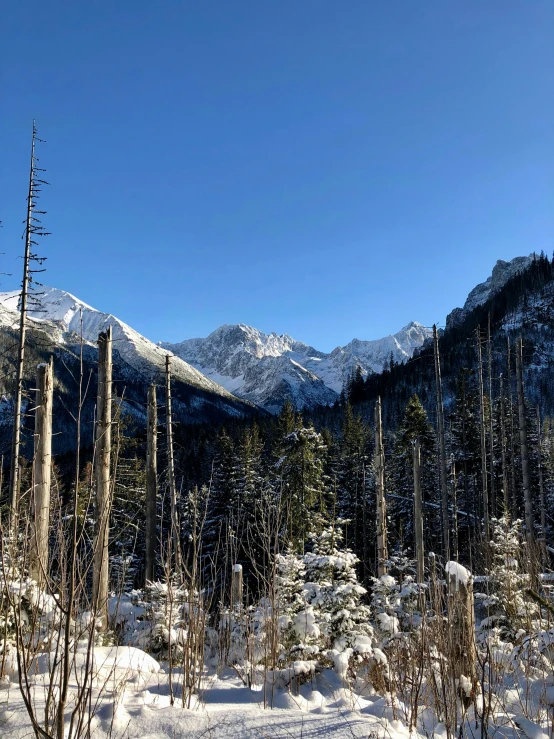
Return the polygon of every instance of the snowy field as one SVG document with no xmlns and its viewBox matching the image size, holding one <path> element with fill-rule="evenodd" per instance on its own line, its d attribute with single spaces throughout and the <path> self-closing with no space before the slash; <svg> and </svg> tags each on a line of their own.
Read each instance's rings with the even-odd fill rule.
<svg viewBox="0 0 554 739">
<path fill-rule="evenodd" d="M 422 710 L 417 731 L 411 732 L 399 716 L 406 718 L 409 709 L 398 697 L 374 695 L 359 696 L 344 683 L 333 670 L 325 670 L 296 689 L 275 689 L 266 693 L 265 702 L 274 705 L 264 707 L 264 694 L 261 686 L 247 687 L 236 672 L 230 669 L 219 675 L 207 671 L 200 690 L 189 709 L 183 707 L 178 671 L 173 674 L 172 689 L 175 702 L 171 705 L 168 670 L 147 654 L 133 647 L 96 647 L 93 652 L 92 687 L 84 714 L 84 727 L 79 730 L 75 727 L 73 736 L 101 739 L 110 738 L 135 739 L 244 737 L 273 739 L 289 737 L 353 737 L 401 739 L 405 737 L 448 737 L 445 728 L 431 709 Z M 472 707 L 463 723 L 463 736 L 481 738 L 486 736 L 510 739 L 551 739 L 554 695 L 554 676 L 534 671 L 534 679 L 520 682 L 506 662 L 507 687 L 498 682 L 495 709 L 491 716 L 488 734 L 482 732 L 482 724 Z M 12 663 L 0 685 L 0 737 L 19 739 L 36 736 L 18 687 L 16 666 Z M 30 692 L 34 710 L 39 718 L 44 715 L 52 663 L 47 655 L 40 655 L 30 671 Z M 82 686 L 86 655 L 86 643 L 77 651 L 67 707 L 65 736 L 69 736 L 70 717 Z M 544 717 L 540 724 L 526 718 L 526 714 Z"/>
<path fill-rule="evenodd" d="M 182 707 L 178 680 L 173 683 L 175 702 L 171 705 L 168 675 L 155 660 L 140 650 L 127 647 L 97 648 L 94 655 L 94 683 L 89 712 L 92 738 L 121 737 L 152 739 L 187 737 L 314 737 L 318 736 L 349 737 L 405 736 L 408 732 L 400 721 L 389 720 L 392 714 L 381 697 L 362 698 L 343 686 L 332 671 L 316 676 L 310 683 L 302 685 L 295 696 L 291 691 L 276 690 L 273 695 L 273 708 L 265 708 L 262 688 L 249 689 L 230 669 L 223 676 L 211 675 L 204 680 L 203 688 L 190 710 Z M 35 735 L 16 682 L 4 679 L 0 687 L 0 736 L 21 739 Z M 38 715 L 44 714 L 48 686 L 46 661 L 38 659 L 32 683 L 33 702 Z M 68 727 L 78 690 L 78 667 L 72 687 L 73 695 L 69 701 L 66 723 Z"/>
<path fill-rule="evenodd" d="M 354 553 L 337 548 L 337 537 L 324 530 L 314 541 L 314 552 L 276 556 L 276 604 L 265 597 L 249 607 L 224 608 L 214 616 L 204 609 L 201 593 L 172 583 L 150 582 L 145 588 L 111 596 L 107 604 L 108 630 L 102 631 L 102 619 L 86 610 L 75 610 L 75 618 L 67 620 L 58 598 L 40 589 L 31 578 L 5 579 L 2 592 L 6 607 L 0 629 L 0 737 L 55 739 L 140 739 L 220 737 L 330 737 L 474 739 L 554 739 L 554 614 L 549 573 L 537 578 L 544 596 L 532 592 L 530 576 L 518 567 L 520 523 L 495 522 L 492 546 L 495 560 L 488 576 L 476 578 L 458 562 L 448 561 L 440 573 L 435 566 L 430 580 L 418 586 L 411 573 L 413 563 L 402 556 L 389 559 L 391 573 L 374 579 L 370 595 L 356 580 Z"/>
</svg>

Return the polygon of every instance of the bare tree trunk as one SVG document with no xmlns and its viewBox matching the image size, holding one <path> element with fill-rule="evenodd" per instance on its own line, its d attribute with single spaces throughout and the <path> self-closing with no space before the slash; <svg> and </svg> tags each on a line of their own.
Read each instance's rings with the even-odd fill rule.
<svg viewBox="0 0 554 739">
<path fill-rule="evenodd" d="M 458 521 L 457 496 L 457 476 L 455 459 L 452 457 L 451 465 L 452 471 L 452 495 L 453 517 L 453 555 L 457 561 L 458 556 L 459 544 Z"/>
<path fill-rule="evenodd" d="M 492 378 L 492 353 L 491 334 L 490 311 L 488 317 L 487 340 L 489 395 L 489 444 L 490 466 L 490 498 L 493 516 L 496 517 L 497 513 L 496 488 L 495 482 L 494 457 L 494 438 L 493 415 L 493 401 Z"/>
<path fill-rule="evenodd" d="M 232 568 L 231 595 L 230 601 L 231 610 L 240 610 L 243 600 L 243 572 L 242 565 L 238 564 L 234 564 Z"/>
<path fill-rule="evenodd" d="M 541 539 L 543 546 L 543 550 L 546 542 L 546 511 L 544 485 L 542 459 L 542 434 L 540 408 L 537 404 L 537 419 L 538 441 L 538 464 L 539 480 L 540 510 L 541 532 Z"/>
<path fill-rule="evenodd" d="M 474 609 L 473 584 L 473 579 L 470 574 L 465 568 L 461 568 L 462 575 L 455 565 L 452 569 L 448 568 L 448 617 L 451 634 L 450 642 L 451 648 L 451 663 L 465 709 L 474 701 L 477 685 Z"/>
<path fill-rule="evenodd" d="M 388 548 L 387 543 L 386 510 L 384 457 L 382 424 L 381 413 L 381 400 L 380 396 L 377 400 L 375 408 L 375 457 L 376 485 L 377 497 L 376 506 L 377 552 L 377 569 L 379 577 L 387 573 Z"/>
<path fill-rule="evenodd" d="M 503 503 L 504 515 L 509 514 L 508 472 L 507 468 L 506 439 L 505 408 L 505 403 L 503 381 L 503 377 L 501 373 L 500 378 L 500 399 L 501 421 L 501 444 L 502 466 L 502 475 Z"/>
<path fill-rule="evenodd" d="M 173 545 L 174 559 L 175 569 L 178 575 L 179 579 L 182 578 L 182 562 L 180 536 L 180 531 L 177 507 L 177 494 L 175 476 L 172 425 L 171 386 L 170 361 L 170 356 L 166 354 L 166 422 L 167 444 L 168 466 L 168 477 L 171 505 L 171 534 Z"/>
<path fill-rule="evenodd" d="M 425 576 L 424 569 L 424 548 L 423 525 L 422 503 L 421 480 L 421 463 L 420 440 L 416 438 L 413 448 L 413 466 L 414 488 L 414 525 L 416 556 L 417 574 L 417 582 L 419 586 L 423 585 Z M 422 600 L 420 588 L 420 601 Z"/>
<path fill-rule="evenodd" d="M 510 440 L 511 452 L 510 469 L 511 487 L 512 509 L 512 516 L 516 519 L 518 510 L 517 503 L 517 489 L 515 465 L 516 449 L 516 445 L 514 419 L 514 412 L 512 392 L 511 352 L 510 339 L 508 335 L 507 340 L 507 366 L 508 372 L 507 376 L 508 384 L 508 395 L 510 406 Z"/>
<path fill-rule="evenodd" d="M 484 395 L 482 358 L 481 347 L 480 326 L 476 331 L 476 339 L 478 359 L 478 373 L 479 387 L 480 409 L 480 426 L 481 448 L 482 476 L 483 509 L 484 513 L 484 534 L 487 547 L 490 540 L 489 505 L 487 475 L 487 460 L 486 439 L 485 418 Z"/>
<path fill-rule="evenodd" d="M 157 496 L 158 492 L 157 469 L 157 410 L 156 387 L 154 383 L 149 387 L 148 394 L 147 423 L 147 447 L 146 470 L 146 548 L 145 581 L 153 581 L 155 577 L 155 567 L 157 531 Z"/>
<path fill-rule="evenodd" d="M 98 386 L 95 464 L 96 484 L 96 537 L 94 553 L 93 582 L 93 607 L 101 618 L 101 630 L 107 630 L 107 606 L 109 580 L 108 565 L 109 521 L 111 510 L 111 437 L 112 415 L 112 328 L 108 327 L 107 332 L 99 334 L 98 345 Z"/>
<path fill-rule="evenodd" d="M 518 340 L 516 352 L 516 364 L 517 384 L 518 406 L 521 458 L 525 512 L 526 537 L 530 556 L 533 542 L 533 517 L 529 467 L 529 460 L 527 436 L 523 376 L 522 339 L 521 336 Z"/>
<path fill-rule="evenodd" d="M 26 336 L 26 323 L 29 281 L 29 266 L 30 262 L 33 228 L 34 189 L 35 175 L 35 146 L 36 132 L 35 127 L 33 123 L 33 131 L 31 152 L 25 235 L 25 247 L 23 265 L 23 274 L 20 299 L 20 315 L 19 338 L 16 379 L 11 455 L 10 481 L 11 525 L 12 535 L 18 508 L 20 482 L 20 468 L 19 459 L 20 451 L 21 417 Z"/>
<path fill-rule="evenodd" d="M 52 360 L 47 364 L 38 364 L 37 369 L 37 383 L 36 400 L 33 475 L 33 514 L 31 541 L 30 564 L 30 575 L 40 586 L 44 585 L 48 568 L 48 544 L 50 509 L 51 472 L 52 460 L 52 416 L 53 394 L 53 377 Z"/>
<path fill-rule="evenodd" d="M 447 470 L 445 436 L 443 400 L 438 335 L 436 325 L 433 326 L 435 375 L 436 387 L 437 421 L 438 431 L 439 453 L 439 464 L 441 495 L 442 528 L 443 554 L 446 562 L 450 559 L 450 526 L 448 506 L 448 491 Z"/>
</svg>

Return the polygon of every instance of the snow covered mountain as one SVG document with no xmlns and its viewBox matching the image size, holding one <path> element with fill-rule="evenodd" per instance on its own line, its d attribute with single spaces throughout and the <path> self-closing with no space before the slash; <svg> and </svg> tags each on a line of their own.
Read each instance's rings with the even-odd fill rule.
<svg viewBox="0 0 554 739">
<path fill-rule="evenodd" d="M 381 371 L 390 360 L 391 354 L 396 363 L 409 359 L 431 334 L 431 330 L 415 322 L 409 324 L 396 334 L 372 341 L 363 341 L 355 339 L 344 347 L 338 347 L 330 353 L 321 352 L 287 335 L 267 334 L 243 324 L 221 326 L 204 339 L 190 339 L 176 344 L 164 343 L 163 346 L 236 395 L 249 400 L 273 412 L 279 410 L 285 399 L 289 399 L 297 409 L 332 403 L 338 398 L 345 383 L 359 365 L 364 375 Z"/>
<path fill-rule="evenodd" d="M 172 353 L 147 339 L 115 316 L 98 311 L 64 290 L 44 287 L 39 297 L 40 307 L 34 305 L 29 311 L 30 326 L 46 333 L 54 346 L 74 348 L 80 343 L 81 331 L 87 347 L 96 347 L 99 333 L 112 326 L 114 354 L 131 377 L 140 378 L 145 382 L 161 381 L 166 355 Z M 175 355 L 171 363 L 172 374 L 176 382 L 182 383 L 193 391 L 190 402 L 198 407 L 215 404 L 234 415 L 242 415 L 241 402 L 226 389 Z M 17 328 L 19 320 L 18 302 L 19 292 L 0 292 L 0 326 L 9 329 Z"/>
<path fill-rule="evenodd" d="M 500 290 L 509 279 L 518 273 L 526 269 L 533 259 L 535 253 L 532 253 L 528 256 L 516 257 L 510 261 L 498 260 L 491 274 L 485 282 L 479 284 L 471 290 L 464 304 L 463 308 L 456 308 L 447 316 L 446 323 L 446 328 L 449 329 L 461 323 L 464 319 L 474 308 L 485 303 L 491 297 Z"/>
<path fill-rule="evenodd" d="M 431 330 L 416 322 L 410 323 L 394 335 L 371 341 L 355 340 L 326 354 L 285 334 L 265 333 L 243 324 L 221 326 L 204 339 L 189 339 L 179 343 L 153 343 L 114 316 L 94 309 L 66 291 L 46 287 L 40 297 L 41 309 L 30 311 L 31 324 L 48 334 L 53 345 L 70 348 L 78 345 L 81 329 L 86 343 L 94 352 L 99 332 L 112 325 L 114 349 L 126 373 L 138 384 L 161 378 L 167 353 L 173 354 L 172 369 L 174 377 L 185 389 L 187 413 L 202 418 L 201 406 L 221 407 L 226 414 L 241 415 L 252 411 L 252 403 L 274 413 L 279 411 L 287 398 L 298 410 L 333 404 L 350 377 L 359 367 L 364 375 L 382 371 L 392 358 L 397 363 L 408 359 L 433 335 Z M 508 262 L 499 259 L 488 279 L 470 292 L 463 308 L 455 308 L 447 318 L 447 328 L 457 325 L 476 307 L 500 290 L 511 277 L 526 268 L 534 257 L 533 253 L 527 257 L 518 257 Z M 0 293 L 0 328 L 16 329 L 18 322 L 18 292 Z"/>
</svg>

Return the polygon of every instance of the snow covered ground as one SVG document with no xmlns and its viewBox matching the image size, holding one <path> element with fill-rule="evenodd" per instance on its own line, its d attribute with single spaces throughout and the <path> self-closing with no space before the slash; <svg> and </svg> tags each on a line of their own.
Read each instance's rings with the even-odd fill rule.
<svg viewBox="0 0 554 739">
<path fill-rule="evenodd" d="M 379 696 L 361 698 L 342 686 L 336 675 L 330 671 L 318 676 L 311 682 L 300 687 L 297 696 L 286 690 L 276 690 L 273 696 L 273 708 L 264 708 L 264 696 L 260 687 L 249 690 L 235 673 L 228 671 L 219 677 L 215 674 L 206 677 L 202 691 L 190 709 L 182 708 L 179 680 L 173 682 L 175 701 L 172 707 L 167 673 L 157 662 L 140 650 L 127 647 L 97 648 L 95 652 L 94 687 L 90 703 L 91 739 L 114 737 L 157 739 L 164 737 L 218 738 L 229 737 L 378 737 L 400 738 L 409 734 L 401 722 L 390 720 L 390 711 Z M 33 735 L 32 725 L 16 683 L 5 679 L 0 685 L 0 736 L 21 739 Z M 32 680 L 34 704 L 39 716 L 43 716 L 47 692 L 46 661 L 39 662 Z M 75 703 L 79 673 L 77 668 L 67 712 L 67 726 Z"/>
</svg>

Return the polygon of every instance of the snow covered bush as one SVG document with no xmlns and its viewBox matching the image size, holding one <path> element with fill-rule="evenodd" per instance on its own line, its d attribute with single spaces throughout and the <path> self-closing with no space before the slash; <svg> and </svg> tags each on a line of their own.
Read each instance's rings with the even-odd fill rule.
<svg viewBox="0 0 554 739">
<path fill-rule="evenodd" d="M 388 562 L 388 573 L 378 578 L 373 578 L 373 584 L 371 602 L 375 622 L 376 632 L 381 638 L 381 645 L 385 646 L 390 638 L 402 632 L 409 632 L 421 624 L 421 615 L 418 610 L 418 597 L 419 589 L 414 577 L 415 563 L 403 552 L 391 557 Z"/>
<path fill-rule="evenodd" d="M 123 644 L 138 647 L 159 659 L 170 659 L 175 664 L 182 663 L 191 637 L 191 631 L 201 624 L 203 642 L 205 625 L 201 600 L 198 593 L 189 591 L 186 587 L 178 584 L 157 581 L 148 584 L 143 590 L 135 590 L 121 597 L 110 599 L 110 613 L 112 624 L 120 629 Z"/>
<path fill-rule="evenodd" d="M 479 630 L 489 638 L 495 635 L 504 641 L 513 641 L 527 634 L 540 629 L 540 623 L 536 621 L 540 616 L 540 608 L 525 594 L 530 585 L 530 575 L 522 570 L 521 528 L 522 520 L 511 521 L 506 517 L 492 520 L 493 537 L 490 543 L 493 559 L 489 578 L 490 592 L 476 594 L 476 598 L 486 610 L 487 616 L 481 622 Z"/>
<path fill-rule="evenodd" d="M 358 583 L 356 571 L 358 559 L 350 550 L 340 548 L 342 533 L 340 523 L 335 526 L 327 526 L 318 534 L 310 535 L 310 550 L 302 555 L 296 555 L 290 552 L 277 558 L 281 636 L 284 650 L 289 660 L 306 663 L 315 663 L 316 670 L 332 665 L 343 679 L 355 677 L 358 670 L 377 663 L 381 665 L 386 664 L 384 653 L 374 649 L 374 633 L 370 621 L 370 608 L 363 601 L 366 589 Z"/>
</svg>

